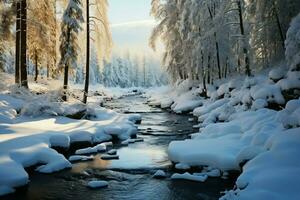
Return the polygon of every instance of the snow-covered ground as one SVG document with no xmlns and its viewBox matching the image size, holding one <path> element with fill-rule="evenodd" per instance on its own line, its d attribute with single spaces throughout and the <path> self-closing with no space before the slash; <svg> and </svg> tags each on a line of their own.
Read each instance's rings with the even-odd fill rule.
<svg viewBox="0 0 300 200">
<path fill-rule="evenodd" d="M 0 98 L 0 195 L 14 192 L 15 188 L 29 183 L 29 177 L 24 168 L 37 165 L 36 170 L 42 173 L 49 173 L 72 167 L 71 161 L 90 159 L 93 157 L 75 156 L 68 159 L 50 147 L 57 147 L 68 148 L 73 142 L 90 142 L 96 146 L 87 149 L 83 149 L 77 152 L 77 154 L 93 153 L 106 150 L 105 144 L 96 145 L 100 143 L 111 140 L 114 137 L 125 140 L 136 134 L 137 129 L 134 123 L 141 120 L 140 115 L 124 115 L 101 107 L 96 104 L 98 102 L 91 102 L 86 106 L 75 100 L 68 103 L 59 102 L 59 88 L 55 88 L 53 82 L 34 83 L 29 85 L 33 92 L 39 92 L 39 95 L 11 86 L 12 82 L 8 75 L 2 74 L 8 78 L 1 83 Z M 79 120 L 69 118 L 77 115 L 84 118 Z M 52 91 L 47 90 L 52 83 Z M 120 98 L 122 91 L 115 90 L 117 91 Z"/>
<path fill-rule="evenodd" d="M 199 132 L 193 134 L 191 139 L 171 142 L 168 149 L 169 159 L 176 163 L 176 166 L 184 166 L 187 171 L 191 166 L 202 167 L 208 167 L 215 176 L 225 177 L 230 170 L 241 171 L 241 174 L 236 182 L 236 188 L 231 191 L 226 192 L 222 199 L 300 199 L 300 159 L 299 155 L 300 149 L 300 101 L 299 97 L 300 81 L 300 72 L 281 66 L 270 71 L 266 70 L 252 77 L 234 76 L 207 86 L 207 98 L 202 96 L 203 86 L 188 80 L 182 82 L 171 88 L 162 88 L 148 91 L 146 95 L 149 99 L 149 104 L 165 108 L 170 107 L 175 113 L 191 112 L 199 121 Z M 189 174 L 173 174 L 172 179 L 185 179 L 199 181 L 205 181 L 207 177 L 207 170 L 201 173 Z"/>
</svg>

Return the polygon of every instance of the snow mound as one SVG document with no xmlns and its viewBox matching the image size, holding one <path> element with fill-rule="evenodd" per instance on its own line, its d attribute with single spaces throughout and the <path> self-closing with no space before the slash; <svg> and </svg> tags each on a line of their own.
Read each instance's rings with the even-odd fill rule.
<svg viewBox="0 0 300 200">
<path fill-rule="evenodd" d="M 70 156 L 68 160 L 71 162 L 80 161 L 87 161 L 92 160 L 95 158 L 92 156 L 86 156 L 76 155 L 72 155 L 74 156 Z"/>
<path fill-rule="evenodd" d="M 300 180 L 300 160 L 298 154 L 300 150 L 300 128 L 285 131 L 275 135 L 269 139 L 266 145 L 269 151 L 262 153 L 253 159 L 244 166 L 243 172 L 236 182 L 237 189 L 227 193 L 223 199 L 237 199 L 242 200 L 255 199 L 260 200 L 269 199 L 280 200 L 288 198 L 288 199 L 295 200 L 300 198 L 299 192 L 300 188 L 299 182 Z"/>
<path fill-rule="evenodd" d="M 162 170 L 157 170 L 153 176 L 153 178 L 159 178 L 157 179 L 164 178 L 166 177 L 166 173 Z"/>
<path fill-rule="evenodd" d="M 102 144 L 99 144 L 93 147 L 83 148 L 85 149 L 79 149 L 75 151 L 75 154 L 80 155 L 87 154 L 91 154 L 99 152 L 102 152 L 106 151 L 106 145 Z"/>
<path fill-rule="evenodd" d="M 90 188 L 94 189 L 97 188 L 103 188 L 108 187 L 108 182 L 106 181 L 92 181 L 88 182 L 87 186 Z"/>
<path fill-rule="evenodd" d="M 191 174 L 187 172 L 183 174 L 180 174 L 176 173 L 171 176 L 171 179 L 174 180 L 180 179 L 194 181 L 201 182 L 205 182 L 207 180 L 208 176 L 206 175 L 191 175 Z"/>
</svg>

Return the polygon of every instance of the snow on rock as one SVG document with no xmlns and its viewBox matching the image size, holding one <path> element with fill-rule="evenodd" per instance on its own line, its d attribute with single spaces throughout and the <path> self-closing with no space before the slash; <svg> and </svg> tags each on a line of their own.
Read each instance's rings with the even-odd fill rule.
<svg viewBox="0 0 300 200">
<path fill-rule="evenodd" d="M 183 174 L 180 174 L 176 173 L 171 176 L 171 179 L 174 180 L 181 179 L 200 182 L 205 182 L 207 180 L 208 176 L 206 175 L 191 175 L 191 174 L 187 172 Z"/>
<path fill-rule="evenodd" d="M 156 179 L 165 178 L 166 177 L 166 173 L 162 170 L 157 170 L 153 176 L 153 178 L 158 178 Z"/>
<path fill-rule="evenodd" d="M 107 154 L 110 155 L 116 155 L 117 154 L 117 150 L 116 149 L 112 149 L 108 151 Z"/>
<path fill-rule="evenodd" d="M 102 144 L 99 144 L 93 147 L 88 147 L 83 149 L 79 149 L 75 151 L 75 154 L 80 155 L 86 154 L 90 154 L 100 152 L 106 151 L 106 145 Z"/>
<path fill-rule="evenodd" d="M 251 95 L 251 97 L 255 100 L 260 99 L 264 99 L 272 103 L 284 104 L 285 102 L 283 95 L 282 97 L 281 89 L 279 86 L 273 85 L 262 85 L 258 84 L 258 85 L 252 87 L 250 91 Z"/>
<path fill-rule="evenodd" d="M 103 188 L 108 187 L 108 182 L 106 181 L 101 181 L 97 180 L 99 181 L 92 181 L 88 182 L 87 186 L 90 188 L 94 189 L 97 188 Z"/>
<path fill-rule="evenodd" d="M 216 169 L 212 170 L 206 173 L 209 177 L 220 177 L 221 175 L 221 171 L 219 169 Z"/>
<path fill-rule="evenodd" d="M 299 89 L 300 87 L 300 71 L 290 71 L 287 73 L 287 77 L 284 79 L 280 80 L 277 84 L 282 90 L 297 89 Z"/>
<path fill-rule="evenodd" d="M 71 162 L 80 161 L 85 161 L 92 160 L 95 158 L 92 156 L 85 156 L 77 155 L 73 155 L 71 156 L 70 156 L 68 160 Z"/>
<path fill-rule="evenodd" d="M 177 163 L 175 166 L 176 169 L 182 170 L 186 170 L 190 169 L 190 166 L 188 164 L 182 163 Z"/>
<path fill-rule="evenodd" d="M 284 78 L 284 77 L 286 74 L 286 69 L 284 67 L 281 67 L 273 69 L 269 72 L 269 78 L 274 81 L 277 81 L 283 78 Z"/>
<path fill-rule="evenodd" d="M 278 112 L 277 116 L 277 120 L 281 122 L 285 127 L 299 127 L 300 125 L 300 99 L 296 99 L 294 100 L 290 100 L 286 105 L 285 109 Z"/>
<path fill-rule="evenodd" d="M 225 104 L 229 102 L 229 100 L 227 99 L 221 99 L 212 103 L 206 104 L 205 104 L 202 106 L 195 109 L 194 108 L 193 114 L 196 116 L 200 116 L 208 113 Z"/>
</svg>

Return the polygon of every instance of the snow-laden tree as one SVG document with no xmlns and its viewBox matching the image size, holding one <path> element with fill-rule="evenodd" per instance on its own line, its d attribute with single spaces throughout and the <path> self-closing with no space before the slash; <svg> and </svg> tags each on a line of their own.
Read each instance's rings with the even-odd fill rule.
<svg viewBox="0 0 300 200">
<path fill-rule="evenodd" d="M 152 0 L 152 8 L 151 13 L 159 23 L 154 29 L 150 41 L 150 46 L 155 49 L 155 42 L 159 37 L 165 45 L 165 50 L 163 62 L 174 81 L 181 79 L 196 79 L 203 82 L 204 90 L 206 89 L 206 84 L 211 84 L 214 80 L 224 78 L 231 73 L 243 73 L 247 75 L 268 65 L 284 58 L 283 44 L 288 25 L 293 17 L 300 11 L 300 1 L 288 0 L 272 0 L 268 1 L 254 0 L 199 0 L 195 1 L 183 0 Z"/>
<path fill-rule="evenodd" d="M 63 19 L 61 24 L 60 49 L 61 57 L 60 62 L 60 66 L 64 67 L 64 84 L 63 86 L 64 90 L 64 94 L 62 98 L 66 102 L 67 98 L 66 94 L 68 86 L 68 82 L 69 68 L 73 69 L 77 67 L 77 59 L 79 47 L 78 44 L 78 34 L 81 29 L 81 23 L 84 21 L 82 13 L 82 4 L 80 0 L 69 0 L 69 3 L 67 7 L 64 12 Z"/>
<path fill-rule="evenodd" d="M 291 20 L 300 10 L 300 1 L 290 0 L 271 0 L 267 1 L 255 0 L 247 1 L 247 6 L 246 19 L 249 23 L 250 37 L 250 43 L 254 57 L 254 61 L 256 65 L 261 67 L 268 66 L 273 63 L 282 60 L 284 57 L 284 42 L 286 38 L 286 34 L 289 24 Z"/>
<path fill-rule="evenodd" d="M 295 71 L 300 71 L 300 12 L 293 20 L 291 23 L 290 28 L 288 29 L 286 42 L 285 43 L 286 49 L 285 53 L 288 64 L 290 66 L 290 70 Z"/>
<path fill-rule="evenodd" d="M 3 71 L 5 67 L 6 58 L 7 50 L 7 46 L 8 46 L 12 44 L 13 34 L 11 30 L 12 26 L 14 23 L 14 16 L 16 5 L 13 3 L 8 4 L 8 2 L 2 1 L 0 3 L 0 70 Z"/>
</svg>

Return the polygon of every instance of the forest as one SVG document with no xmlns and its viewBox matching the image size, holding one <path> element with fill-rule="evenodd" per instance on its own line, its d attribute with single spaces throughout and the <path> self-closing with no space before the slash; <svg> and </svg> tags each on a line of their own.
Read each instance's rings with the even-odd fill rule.
<svg viewBox="0 0 300 200">
<path fill-rule="evenodd" d="M 87 0 L 0 0 L 0 198 L 5 200 L 24 199 L 172 199 L 180 200 L 199 199 L 244 200 L 253 199 L 300 200 L 300 158 L 300 0 Z"/>
</svg>

